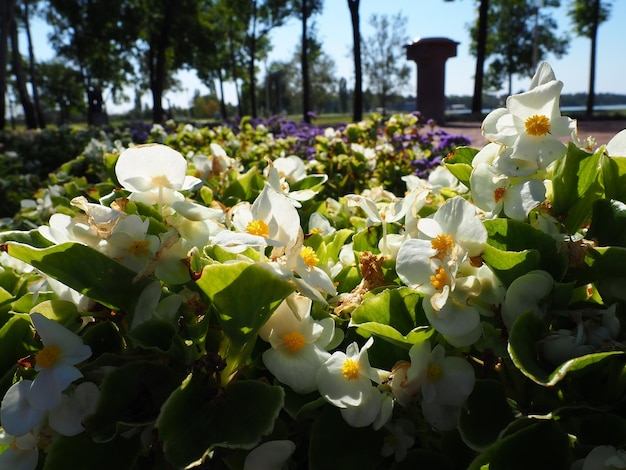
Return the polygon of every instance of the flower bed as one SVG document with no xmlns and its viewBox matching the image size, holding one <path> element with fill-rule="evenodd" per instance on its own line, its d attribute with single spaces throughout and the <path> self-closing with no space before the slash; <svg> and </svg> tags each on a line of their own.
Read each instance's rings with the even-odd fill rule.
<svg viewBox="0 0 626 470">
<path fill-rule="evenodd" d="M 482 130 L 491 143 L 479 150 L 421 127 L 416 115 L 370 120 L 336 129 L 293 128 L 277 119 L 264 123 L 243 120 L 238 126 L 152 128 L 147 146 L 113 138 L 92 141 L 82 154 L 51 175 L 50 185 L 9 222 L 14 229 L 1 232 L 0 311 L 1 464 L 23 469 L 108 468 L 416 468 L 606 468 L 626 462 L 621 450 L 626 444 L 623 308 L 626 279 L 625 191 L 626 131 L 604 146 L 578 140 L 575 121 L 559 114 L 560 83 L 547 64 L 541 64 L 528 92 L 513 96 L 485 119 Z"/>
</svg>

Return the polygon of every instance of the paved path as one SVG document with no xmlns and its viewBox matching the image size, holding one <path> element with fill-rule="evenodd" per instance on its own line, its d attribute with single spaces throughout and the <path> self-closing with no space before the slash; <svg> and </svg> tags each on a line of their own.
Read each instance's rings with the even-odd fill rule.
<svg viewBox="0 0 626 470">
<path fill-rule="evenodd" d="M 599 120 L 595 121 L 578 121 L 578 133 L 581 140 L 589 136 L 595 137 L 599 145 L 605 144 L 618 132 L 626 128 L 626 120 Z M 487 142 L 480 130 L 481 122 L 455 122 L 451 121 L 440 127 L 450 134 L 456 134 L 468 137 L 471 141 L 471 146 L 477 148 L 482 148 Z"/>
</svg>

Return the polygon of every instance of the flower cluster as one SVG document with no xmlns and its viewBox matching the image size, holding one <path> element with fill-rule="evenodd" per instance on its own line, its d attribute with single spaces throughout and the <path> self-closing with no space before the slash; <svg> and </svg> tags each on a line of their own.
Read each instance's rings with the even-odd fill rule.
<svg viewBox="0 0 626 470">
<path fill-rule="evenodd" d="M 0 266 L 0 466 L 28 470 L 47 465 L 192 468 L 205 465 L 235 468 L 392 468 L 396 465 L 430 468 L 505 468 L 511 461 L 521 468 L 603 468 L 623 465 L 625 443 L 624 316 L 626 272 L 626 189 L 626 130 L 600 148 L 577 140 L 575 122 L 559 113 L 561 85 L 548 65 L 542 63 L 527 92 L 516 95 L 486 117 L 482 131 L 491 142 L 479 151 L 433 131 L 422 135 L 417 114 L 314 131 L 303 125 L 297 138 L 286 122 L 243 119 L 238 128 L 152 127 L 146 144 L 90 143 L 82 156 L 99 182 L 71 176 L 72 162 L 39 202 L 24 205 L 33 212 L 30 231 L 2 231 Z M 438 164 L 423 175 L 412 162 L 425 158 Z M 46 212 L 53 212 L 48 222 L 34 223 Z"/>
</svg>

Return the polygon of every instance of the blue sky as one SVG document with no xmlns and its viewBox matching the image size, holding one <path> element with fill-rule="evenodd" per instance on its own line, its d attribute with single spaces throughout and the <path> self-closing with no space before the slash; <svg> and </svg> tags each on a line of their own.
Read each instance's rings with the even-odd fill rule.
<svg viewBox="0 0 626 470">
<path fill-rule="evenodd" d="M 446 37 L 458 42 L 457 56 L 447 60 L 445 94 L 469 95 L 473 93 L 474 58 L 469 54 L 469 25 L 477 15 L 477 2 L 473 0 L 456 0 L 452 2 L 441 0 L 360 0 L 361 33 L 364 40 L 375 35 L 368 21 L 373 13 L 390 16 L 400 12 L 408 19 L 406 36 L 409 40 L 431 37 Z M 610 92 L 626 94 L 626 60 L 622 49 L 624 38 L 623 27 L 626 16 L 626 0 L 614 0 L 610 20 L 600 26 L 598 38 L 596 81 L 596 92 Z M 323 42 L 323 51 L 335 60 L 337 77 L 344 77 L 351 83 L 353 68 L 351 57 L 352 33 L 348 6 L 346 0 L 325 0 L 322 14 L 315 17 L 319 39 Z M 561 59 L 547 57 L 558 79 L 564 82 L 563 93 L 583 92 L 587 90 L 590 43 L 588 39 L 575 37 L 572 32 L 569 52 Z M 300 23 L 294 19 L 272 33 L 273 50 L 269 60 L 290 60 L 300 37 Z M 165 94 L 172 104 L 187 106 L 196 89 L 203 93 L 207 90 L 197 79 L 192 71 L 179 74 L 183 87 L 183 92 Z M 35 36 L 35 53 L 38 60 L 46 60 L 54 54 L 47 45 L 45 24 L 32 29 Z M 562 0 L 560 9 L 552 9 L 560 32 L 571 31 L 571 25 L 566 14 L 566 6 L 572 0 Z M 530 79 L 514 80 L 514 92 L 526 89 Z M 416 65 L 411 61 L 412 76 L 407 86 L 412 90 L 416 85 Z M 131 107 L 130 103 L 120 106 L 108 103 L 108 111 L 119 111 Z M 234 92 L 230 86 L 227 91 L 227 99 L 234 101 Z M 144 101 L 148 104 L 152 98 L 145 96 Z"/>
</svg>

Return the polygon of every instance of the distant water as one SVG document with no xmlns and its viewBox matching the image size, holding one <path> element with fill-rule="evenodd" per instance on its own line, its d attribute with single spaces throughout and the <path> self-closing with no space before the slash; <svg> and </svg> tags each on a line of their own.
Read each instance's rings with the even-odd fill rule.
<svg viewBox="0 0 626 470">
<path fill-rule="evenodd" d="M 594 106 L 594 111 L 613 111 L 626 110 L 626 104 L 615 104 L 613 105 L 598 105 Z M 451 115 L 456 114 L 470 114 L 471 110 L 468 108 L 453 107 L 455 108 L 446 109 L 446 113 Z M 586 111 L 586 106 L 563 106 L 560 108 L 562 112 L 582 112 Z M 493 110 L 492 108 L 483 108 L 481 113 L 486 114 Z"/>
</svg>

